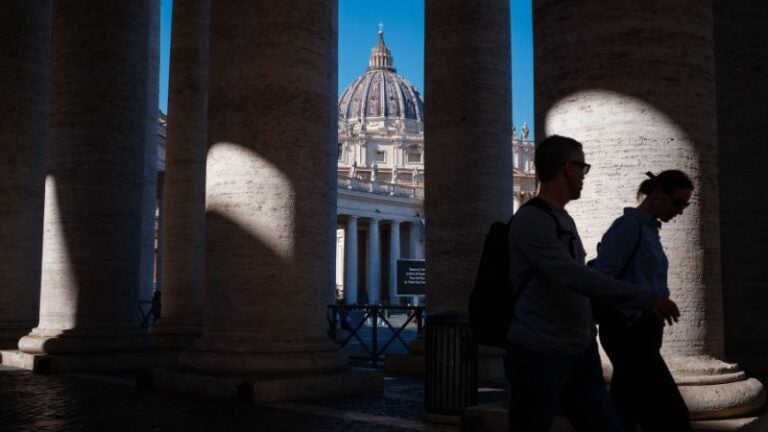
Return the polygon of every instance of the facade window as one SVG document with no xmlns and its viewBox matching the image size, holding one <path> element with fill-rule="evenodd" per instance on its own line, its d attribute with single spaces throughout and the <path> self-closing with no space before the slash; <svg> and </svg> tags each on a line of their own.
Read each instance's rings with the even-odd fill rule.
<svg viewBox="0 0 768 432">
<path fill-rule="evenodd" d="M 376 162 L 386 162 L 386 152 L 384 151 L 377 151 L 376 154 L 376 159 L 375 157 Z"/>
<path fill-rule="evenodd" d="M 343 144 L 342 143 L 338 143 L 338 161 L 342 161 L 343 148 Z"/>
<path fill-rule="evenodd" d="M 407 155 L 407 162 L 410 163 L 421 163 L 422 161 L 422 153 L 420 152 L 408 152 Z"/>
</svg>

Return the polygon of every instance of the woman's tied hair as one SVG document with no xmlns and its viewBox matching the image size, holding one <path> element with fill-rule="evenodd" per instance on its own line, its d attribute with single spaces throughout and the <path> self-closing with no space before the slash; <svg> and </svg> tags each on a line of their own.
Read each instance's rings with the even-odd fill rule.
<svg viewBox="0 0 768 432">
<path fill-rule="evenodd" d="M 645 173 L 648 178 L 641 183 L 637 192 L 637 197 L 639 201 L 643 196 L 649 196 L 656 188 L 660 187 L 664 193 L 669 194 L 677 190 L 683 189 L 688 190 L 693 190 L 694 186 L 691 180 L 686 174 L 679 170 L 667 170 L 655 175 L 649 171 Z"/>
</svg>

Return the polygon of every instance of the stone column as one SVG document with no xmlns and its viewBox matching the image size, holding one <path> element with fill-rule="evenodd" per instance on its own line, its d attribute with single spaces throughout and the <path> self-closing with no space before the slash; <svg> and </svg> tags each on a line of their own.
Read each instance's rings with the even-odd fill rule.
<svg viewBox="0 0 768 432">
<path fill-rule="evenodd" d="M 717 136 L 719 157 L 721 253 L 722 259 L 725 348 L 730 359 L 738 361 L 746 370 L 764 376 L 768 376 L 768 320 L 763 318 L 768 306 L 768 292 L 765 288 L 768 277 L 768 267 L 764 263 L 765 252 L 768 248 L 768 237 L 759 233 L 768 232 L 768 190 L 764 185 L 764 175 L 768 160 L 768 112 L 765 107 L 768 97 L 768 2 L 716 1 L 714 5 L 717 99 Z"/>
<path fill-rule="evenodd" d="M 724 363 L 718 191 L 712 5 L 711 1 L 683 0 L 677 2 L 617 0 L 611 2 L 585 3 L 578 7 L 552 0 L 535 1 L 534 12 L 536 123 L 538 137 L 556 134 L 572 136 L 585 144 L 586 160 L 594 166 L 586 180 L 581 199 L 568 205 L 569 212 L 576 218 L 585 246 L 593 255 L 596 242 L 624 206 L 636 206 L 634 196 L 645 172 L 675 168 L 689 173 L 696 185 L 690 208 L 661 230 L 662 242 L 670 260 L 669 287 L 683 314 L 680 323 L 666 329 L 663 352 L 695 419 L 741 415 L 759 406 L 764 397 L 760 383 L 746 378 L 736 365 Z"/>
<path fill-rule="evenodd" d="M 158 95 L 159 89 L 159 43 L 160 1 L 155 1 L 149 2 L 150 12 L 149 22 L 157 24 L 150 25 L 148 33 L 147 56 L 149 65 L 147 69 L 146 128 L 143 175 L 142 182 L 143 187 L 141 241 L 141 254 L 139 272 L 139 300 L 148 300 L 152 299 L 154 289 L 155 253 L 155 239 L 158 198 L 158 185 L 157 181 L 158 165 L 159 139 L 158 135 L 159 123 Z"/>
<path fill-rule="evenodd" d="M 507 220 L 512 214 L 512 186 L 511 119 L 510 6 L 508 0 L 469 1 L 463 0 L 426 0 L 425 5 L 425 101 L 429 114 L 425 117 L 424 132 L 425 145 L 430 150 L 425 153 L 425 208 L 428 239 L 426 246 L 427 307 L 430 311 L 453 310 L 466 311 L 470 291 L 473 285 L 484 237 L 490 224 L 496 220 Z"/>
<path fill-rule="evenodd" d="M 3 64 L 0 70 L 0 144 L 4 155 L 0 160 L 0 193 L 3 203 L 0 207 L 0 348 L 15 348 L 19 339 L 36 325 L 38 316 L 43 209 L 43 188 L 45 173 L 45 151 L 48 135 L 50 47 L 52 2 L 48 0 L 12 0 L 3 4 L 3 11 L 0 15 L 0 54 Z"/>
<path fill-rule="evenodd" d="M 166 172 L 164 178 L 163 241 L 162 317 L 151 330 L 159 344 L 174 347 L 184 347 L 202 332 L 204 272 L 206 126 L 207 122 L 210 14 L 210 0 L 175 0 L 173 9 L 171 59 L 166 151 Z"/>
<path fill-rule="evenodd" d="M 347 216 L 347 225 L 345 234 L 344 261 L 344 298 L 347 304 L 356 304 L 358 301 L 357 295 L 358 287 L 358 231 L 357 216 Z"/>
<path fill-rule="evenodd" d="M 163 241 L 162 240 L 163 236 L 164 214 L 162 210 L 164 205 L 164 170 L 157 173 L 157 197 L 158 207 L 156 215 L 156 226 L 155 243 L 154 247 L 155 251 L 154 278 L 153 278 L 156 289 L 162 290 L 163 266 L 162 264 L 164 251 Z"/>
<path fill-rule="evenodd" d="M 337 349 L 326 333 L 326 287 L 330 278 L 333 242 L 336 227 L 336 194 L 337 2 L 308 0 L 244 0 L 211 3 L 210 70 L 206 196 L 205 318 L 202 336 L 178 358 L 181 368 L 202 373 L 247 374 L 308 374 L 337 370 L 347 365 L 346 355 Z"/>
<path fill-rule="evenodd" d="M 380 303 L 381 286 L 381 255 L 380 251 L 381 247 L 380 243 L 379 220 L 375 218 L 370 218 L 369 222 L 367 242 L 366 271 L 366 280 L 367 304 L 376 304 Z"/>
<path fill-rule="evenodd" d="M 399 305 L 399 298 L 397 295 L 397 262 L 400 258 L 400 221 L 392 221 L 390 224 L 390 239 L 389 274 L 389 300 L 391 305 Z"/>
<path fill-rule="evenodd" d="M 148 57 L 151 27 L 158 24 L 152 20 L 156 0 L 145 2 L 104 2 L 100 0 L 84 0 L 75 2 L 53 2 L 51 128 L 47 157 L 40 314 L 39 325 L 18 343 L 24 353 L 70 354 L 127 351 L 147 347 L 150 341 L 139 327 L 137 310 L 141 247 L 143 177 L 145 162 L 148 80 L 151 66 Z"/>
<path fill-rule="evenodd" d="M 420 221 L 415 221 L 408 224 L 409 234 L 409 259 L 424 259 L 423 234 L 422 225 Z"/>
</svg>

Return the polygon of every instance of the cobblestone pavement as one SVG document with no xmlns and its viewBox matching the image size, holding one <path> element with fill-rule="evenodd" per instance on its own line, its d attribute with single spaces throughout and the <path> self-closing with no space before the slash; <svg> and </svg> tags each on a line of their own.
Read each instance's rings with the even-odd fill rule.
<svg viewBox="0 0 768 432">
<path fill-rule="evenodd" d="M 114 431 L 118 432 L 203 431 L 308 431 L 316 432 L 347 431 L 456 431 L 458 427 L 427 424 L 423 422 L 423 382 L 417 378 L 388 376 L 385 381 L 385 391 L 383 395 L 314 400 L 263 405 L 246 405 L 231 401 L 200 399 L 136 388 L 132 379 L 79 374 L 41 375 L 0 366 L 0 431 Z"/>
</svg>

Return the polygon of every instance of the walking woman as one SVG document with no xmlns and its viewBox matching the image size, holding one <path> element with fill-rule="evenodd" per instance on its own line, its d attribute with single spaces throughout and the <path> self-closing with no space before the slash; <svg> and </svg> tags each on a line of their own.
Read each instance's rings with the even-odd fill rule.
<svg viewBox="0 0 768 432">
<path fill-rule="evenodd" d="M 666 431 L 691 431 L 689 412 L 660 352 L 664 322 L 655 315 L 643 311 L 595 305 L 596 318 L 600 323 L 599 332 L 600 340 L 614 367 L 610 393 L 620 419 L 626 431 L 634 431 L 639 424 L 643 432 Z M 622 216 L 616 219 L 602 239 L 594 266 L 596 270 L 642 287 L 650 291 L 669 296 L 668 282 L 668 261 L 660 241 L 659 231 L 662 225 L 681 215 L 688 205 L 694 186 L 687 174 L 677 170 L 668 170 L 655 175 L 648 172 L 638 191 L 638 200 L 643 199 L 636 208 L 626 207 Z"/>
</svg>

